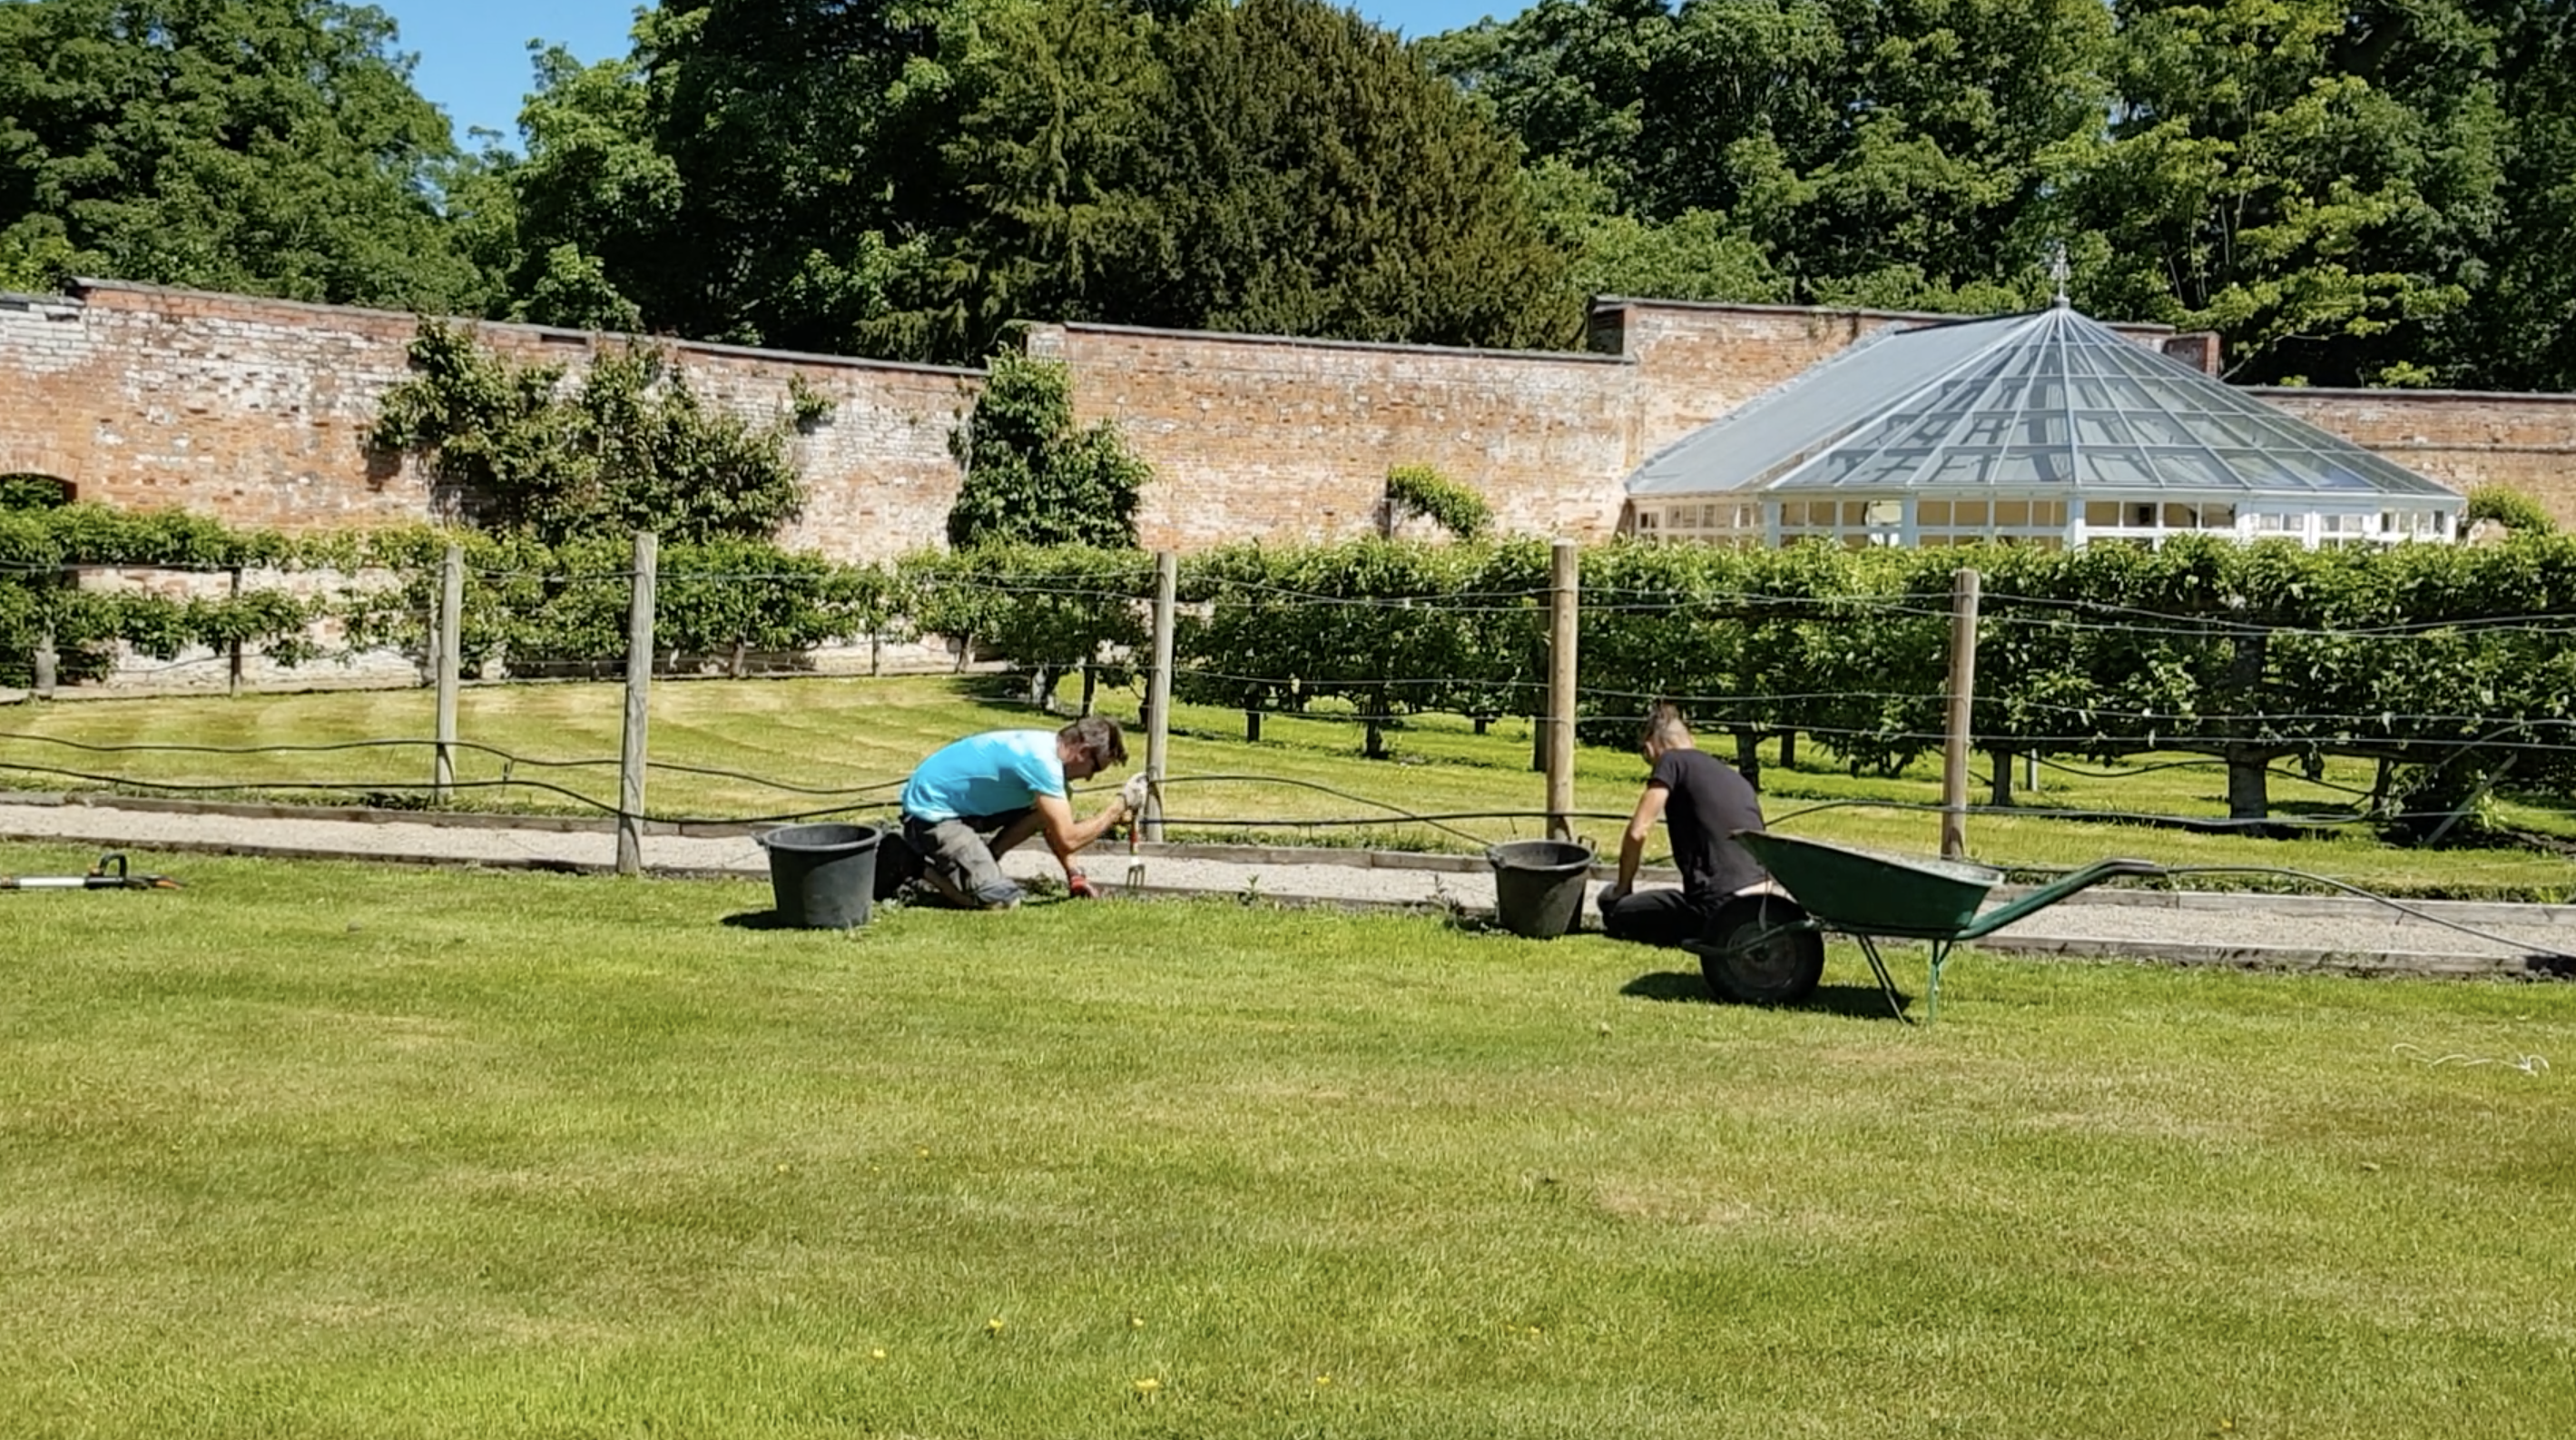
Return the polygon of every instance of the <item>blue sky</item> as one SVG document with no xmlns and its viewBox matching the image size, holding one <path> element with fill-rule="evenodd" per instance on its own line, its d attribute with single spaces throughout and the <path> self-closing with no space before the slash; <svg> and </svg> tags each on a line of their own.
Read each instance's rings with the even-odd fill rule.
<svg viewBox="0 0 2576 1440">
<path fill-rule="evenodd" d="M 625 53 L 635 0 L 374 0 L 399 24 L 401 48 L 418 56 L 414 87 L 448 113 L 460 143 L 473 149 L 464 132 L 477 126 L 499 131 L 515 149 L 517 111 L 532 79 L 526 42 L 533 38 L 564 45 L 586 62 Z M 1364 0 L 1355 7 L 1370 19 L 1408 35 L 1432 34 L 1472 23 L 1488 14 L 1517 14 L 1523 5 L 1482 0 Z"/>
</svg>

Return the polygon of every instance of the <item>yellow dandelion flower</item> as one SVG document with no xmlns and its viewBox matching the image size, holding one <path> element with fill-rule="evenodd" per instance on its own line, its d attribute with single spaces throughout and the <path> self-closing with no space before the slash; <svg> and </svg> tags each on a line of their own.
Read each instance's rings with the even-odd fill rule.
<svg viewBox="0 0 2576 1440">
<path fill-rule="evenodd" d="M 988 1320 L 987 1333 L 991 1335 L 998 1335 L 1004 1328 L 1004 1321 L 998 1317 Z"/>
<path fill-rule="evenodd" d="M 1332 1382 L 1331 1377 L 1327 1374 L 1320 1374 L 1315 1377 L 1315 1384 L 1319 1386 L 1329 1386 Z"/>
<path fill-rule="evenodd" d="M 1134 1389 L 1140 1393 L 1149 1394 L 1156 1391 L 1161 1387 L 1158 1379 L 1151 1377 L 1146 1377 L 1135 1380 Z"/>
<path fill-rule="evenodd" d="M 878 1361 L 884 1361 L 887 1357 L 887 1350 L 878 1348 L 871 1351 L 871 1359 Z"/>
</svg>

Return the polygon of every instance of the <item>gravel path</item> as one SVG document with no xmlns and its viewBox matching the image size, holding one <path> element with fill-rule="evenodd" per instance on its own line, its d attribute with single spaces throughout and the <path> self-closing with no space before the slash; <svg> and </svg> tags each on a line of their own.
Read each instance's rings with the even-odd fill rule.
<svg viewBox="0 0 2576 1440">
<path fill-rule="evenodd" d="M 1975 943 L 1983 950 L 2066 955 L 2115 955 L 2189 963 L 2380 972 L 2507 975 L 2576 975 L 2576 907 L 2410 902 L 2414 916 L 2363 899 L 2094 890 L 2058 903 Z M 487 819 L 470 824 L 376 811 L 335 811 L 94 798 L 39 797 L 0 806 L 0 837 L 129 848 L 137 868 L 184 874 L 184 864 L 152 857 L 157 850 L 587 871 L 614 869 L 615 833 L 594 823 Z M 1132 860 L 1124 845 L 1104 843 L 1085 862 L 1095 881 L 1152 895 L 1212 894 L 1340 905 L 1449 907 L 1490 913 L 1495 887 L 1489 867 L 1473 858 L 1237 847 L 1147 847 Z M 766 877 L 767 854 L 747 832 L 648 833 L 641 846 L 645 869 L 662 874 Z M 1006 870 L 1024 879 L 1056 875 L 1052 857 L 1030 850 L 1006 858 Z M 1998 890 L 1997 905 L 2017 892 Z"/>
</svg>

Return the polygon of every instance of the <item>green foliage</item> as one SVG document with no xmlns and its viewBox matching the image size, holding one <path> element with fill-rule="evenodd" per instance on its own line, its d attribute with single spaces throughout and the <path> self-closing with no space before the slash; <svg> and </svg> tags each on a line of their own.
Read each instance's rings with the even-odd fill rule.
<svg viewBox="0 0 2576 1440">
<path fill-rule="evenodd" d="M 2576 541 L 2553 537 L 2496 547 L 2409 546 L 2322 551 L 2185 538 L 2156 551 L 2105 545 L 2071 553 L 2015 548 L 1849 552 L 1815 544 L 1778 551 L 1614 544 L 1584 555 L 1581 653 L 1586 732 L 1622 746 L 1650 700 L 1677 700 L 1702 728 L 1750 738 L 1789 730 L 1815 735 L 1854 768 L 1892 773 L 1941 743 L 1952 572 L 1966 564 L 1985 572 L 1973 733 L 1988 747 L 2112 759 L 2152 751 L 2209 754 L 2231 763 L 2242 818 L 2265 818 L 2260 776 L 2273 759 L 2342 755 L 2434 768 L 2462 791 L 2511 762 L 2517 783 L 2566 788 L 2576 775 L 2563 751 L 2576 714 L 2576 648 L 2554 627 L 2493 623 L 2576 606 Z M 1190 558 L 1183 580 L 1196 609 L 1182 628 L 1187 698 L 1203 703 L 1290 710 L 1329 695 L 1382 722 L 1415 711 L 1535 715 L 1543 697 L 1544 555 L 1534 548 L 1368 544 L 1312 548 L 1231 547 Z"/>
<path fill-rule="evenodd" d="M 0 286 L 49 289 L 70 272 L 324 302 L 435 310 L 479 308 L 488 282 L 460 247 L 440 203 L 472 167 L 453 147 L 446 120 L 414 90 L 392 21 L 379 9 L 324 0 L 24 0 L 0 6 L 0 251 Z"/>
<path fill-rule="evenodd" d="M 466 491 L 469 514 L 492 529 L 526 533 L 547 544 L 652 530 L 677 543 L 768 537 L 795 517 L 804 489 L 784 449 L 790 427 L 814 414 L 815 396 L 798 393 L 790 416 L 757 431 L 736 416 L 707 409 L 661 352 L 641 346 L 599 355 L 567 395 L 562 367 L 515 364 L 480 347 L 465 329 L 424 322 L 409 349 L 416 375 L 385 393 L 370 440 L 379 449 L 422 453 L 442 480 Z"/>
<path fill-rule="evenodd" d="M 1433 466 L 1405 465 L 1391 468 L 1386 478 L 1385 499 L 1392 517 L 1421 516 L 1429 518 L 1455 538 L 1474 540 L 1482 537 L 1492 528 L 1492 507 L 1475 490 L 1441 475 Z"/>
<path fill-rule="evenodd" d="M 1366 722 L 1369 754 L 1384 753 L 1383 731 L 1405 714 L 1447 709 L 1476 715 L 1531 713 L 1533 686 L 1543 699 L 1544 672 L 1537 644 L 1545 616 L 1527 582 L 1545 574 L 1545 551 L 1536 544 L 1419 546 L 1374 539 L 1332 545 L 1287 547 L 1233 546 L 1186 558 L 1180 592 L 1189 605 L 1175 642 L 1186 667 L 1175 693 L 1202 703 L 1293 709 L 1327 698 L 1347 702 Z M 1461 596 L 1501 591 L 1501 599 L 1467 606 Z"/>
<path fill-rule="evenodd" d="M 550 548 L 527 535 L 416 527 L 369 534 L 353 563 L 393 571 L 395 584 L 346 596 L 338 610 L 350 648 L 388 647 L 427 656 L 444 549 L 452 543 L 464 551 L 462 663 L 470 673 L 490 667 L 525 676 L 562 668 L 585 674 L 627 654 L 632 563 L 631 538 L 579 537 Z M 662 663 L 684 670 L 728 662 L 737 651 L 788 656 L 884 629 L 894 616 L 890 576 L 873 567 L 839 565 L 811 553 L 787 553 L 764 541 L 722 538 L 658 546 L 654 644 Z"/>
<path fill-rule="evenodd" d="M 2102 7 L 2073 0 L 2027 5 L 1990 0 L 1937 6 L 1650 0 L 1545 0 L 1517 16 L 1425 42 L 1425 56 L 1487 104 L 1538 161 L 1564 163 L 1606 193 L 1583 207 L 1582 270 L 1621 292 L 1699 298 L 1969 309 L 2013 306 L 2036 298 L 2039 235 L 2028 233 L 2032 207 L 2051 189 L 2054 150 L 2099 126 L 2106 93 L 2100 74 L 2109 21 Z"/>
<path fill-rule="evenodd" d="M 2551 533 L 2556 527 L 2547 512 L 2536 499 L 2509 486 L 2489 484 L 2475 487 L 2468 492 L 2460 523 L 2463 531 L 2481 521 L 2492 521 L 2517 534 L 2535 535 Z"/>
<path fill-rule="evenodd" d="M 2070 229 L 2088 237 L 2079 247 L 2078 295 L 2097 310 L 2222 332 L 2236 376 L 2253 381 L 2297 374 L 2319 384 L 2377 383 L 2398 362 L 2423 356 L 2429 334 L 2470 302 L 2468 258 L 2488 252 L 2499 214 L 2504 124 L 2491 71 L 2493 34 L 2456 5 L 2436 2 L 2389 14 L 2314 0 L 2234 0 L 2210 5 L 2134 0 L 2122 7 L 2117 81 L 2126 106 L 2107 136 L 2070 143 L 2063 199 Z"/>
<path fill-rule="evenodd" d="M 1072 544 L 1131 550 L 1135 544 L 1135 513 L 1142 487 L 1151 477 L 1151 467 L 1132 453 L 1109 420 L 1078 428 L 1073 418 L 1069 373 L 1062 363 L 1002 352 L 990 359 L 987 381 L 964 425 L 951 436 L 951 447 L 965 472 L 946 527 L 951 546 L 964 549 L 999 543 L 1051 546 Z"/>
<path fill-rule="evenodd" d="M 513 173 L 521 239 L 511 285 L 517 314 L 585 325 L 633 315 L 646 328 L 739 342 L 961 363 L 991 351 L 1018 319 L 1071 319 L 1431 343 L 1562 346 L 1576 339 L 1580 315 L 1503 138 L 1455 90 L 1427 72 L 1392 35 L 1320 0 L 1258 0 L 1239 6 L 1069 0 L 905 5 L 712 0 L 643 13 L 632 58 L 582 68 L 557 51 L 539 57 L 539 89 L 523 115 L 530 155 Z"/>
<path fill-rule="evenodd" d="M 145 655 L 167 660 L 193 646 L 222 651 L 237 643 L 291 667 L 319 654 L 307 631 L 328 612 L 328 603 L 258 586 L 219 596 L 181 597 L 144 591 L 96 589 L 77 584 L 77 567 L 127 567 L 209 573 L 295 569 L 347 554 L 342 546 L 293 540 L 274 532 L 229 530 L 214 521 L 173 511 L 131 514 L 88 503 L 56 504 L 38 507 L 0 506 L 0 683 L 29 684 L 35 648 L 49 636 L 59 653 L 58 678 L 70 683 L 104 674 L 120 641 Z"/>
<path fill-rule="evenodd" d="M 0 474 L 0 511 L 11 510 L 50 509 L 69 503 L 68 485 L 52 477 L 38 474 Z"/>
<path fill-rule="evenodd" d="M 1149 604 L 1154 584 L 1154 562 L 1140 551 L 1076 545 L 1043 546 L 996 541 L 968 550 L 912 555 L 898 563 L 896 585 L 909 612 L 907 629 L 950 637 L 971 645 L 976 655 L 1009 661 L 1036 673 L 1035 693 L 1046 696 L 1050 677 L 1080 668 L 1089 683 L 1128 684 L 1151 639 Z"/>
</svg>

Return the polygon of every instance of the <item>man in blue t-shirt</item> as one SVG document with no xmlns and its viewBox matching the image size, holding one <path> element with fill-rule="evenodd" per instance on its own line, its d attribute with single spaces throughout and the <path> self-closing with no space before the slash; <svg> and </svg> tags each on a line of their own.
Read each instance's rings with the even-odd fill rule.
<svg viewBox="0 0 2576 1440">
<path fill-rule="evenodd" d="M 1096 895 L 1073 856 L 1143 805 L 1139 775 L 1098 816 L 1077 823 L 1068 800 L 1067 781 L 1085 780 L 1128 759 L 1118 725 L 1092 715 L 1057 730 L 1000 730 L 969 736 L 934 752 L 915 769 L 901 795 L 904 842 L 919 861 L 921 878 L 948 904 L 969 909 L 1008 909 L 1020 903 L 1022 888 L 1002 873 L 997 857 L 1040 832 L 1064 867 L 1069 891 L 1080 898 Z"/>
</svg>

